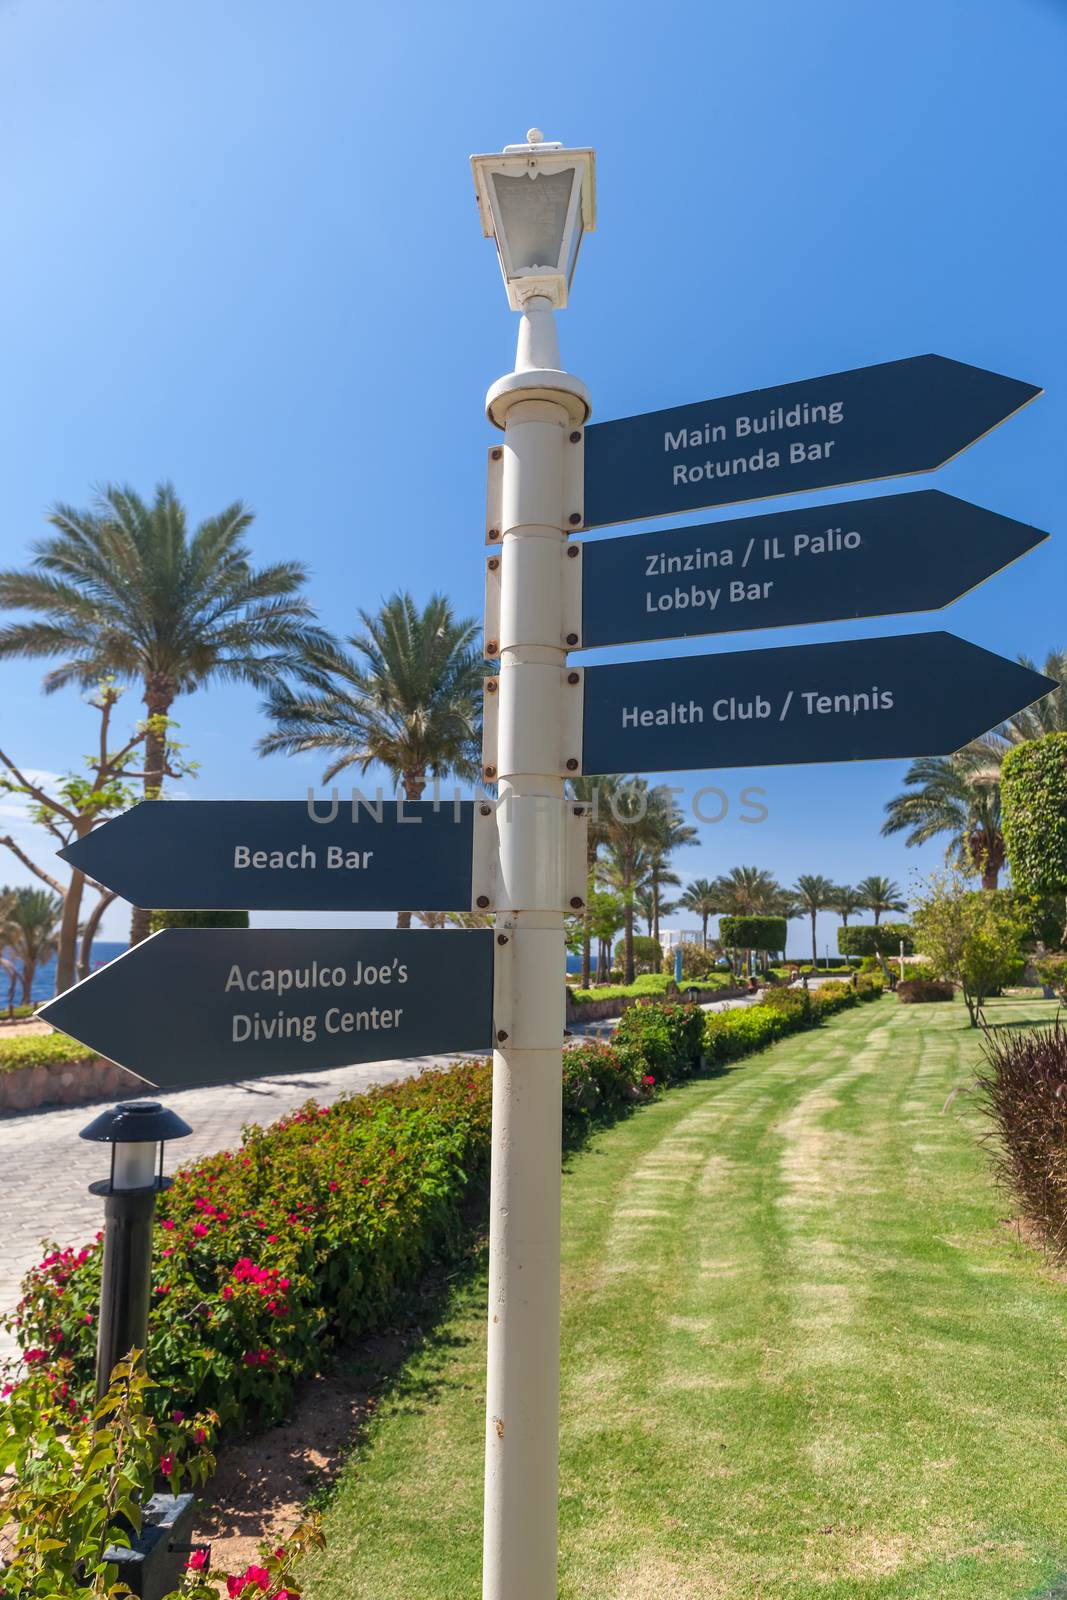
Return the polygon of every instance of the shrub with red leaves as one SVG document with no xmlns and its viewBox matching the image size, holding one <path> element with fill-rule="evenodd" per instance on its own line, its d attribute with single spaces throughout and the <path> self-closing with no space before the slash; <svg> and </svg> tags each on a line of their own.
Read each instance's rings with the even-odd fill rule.
<svg viewBox="0 0 1067 1600">
<path fill-rule="evenodd" d="M 1051 1251 L 1060 1258 L 1067 1257 L 1067 1030 L 1058 1022 L 1050 1028 L 987 1033 L 986 1063 L 978 1078 L 985 1109 L 999 1136 L 994 1147 L 996 1164 L 1004 1181 L 1018 1200 L 1026 1218 L 1037 1226 Z"/>
</svg>

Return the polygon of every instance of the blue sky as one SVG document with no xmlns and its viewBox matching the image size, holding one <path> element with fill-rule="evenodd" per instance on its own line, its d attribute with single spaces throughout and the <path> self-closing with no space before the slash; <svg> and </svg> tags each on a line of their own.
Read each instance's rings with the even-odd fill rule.
<svg viewBox="0 0 1067 1600">
<path fill-rule="evenodd" d="M 0 426 L 4 465 L 0 560 L 20 563 L 51 501 L 86 502 L 94 482 L 172 479 L 197 519 L 240 496 L 255 508 L 258 558 L 302 557 L 323 622 L 344 634 L 391 589 L 446 590 L 463 613 L 481 613 L 486 385 L 511 366 L 514 332 L 491 246 L 480 236 L 466 156 L 522 137 L 527 126 L 598 150 L 599 229 L 587 242 L 560 333 L 565 363 L 587 381 L 603 419 L 932 351 L 1046 385 L 1036 404 L 932 477 L 886 488 L 936 486 L 1053 532 L 1044 547 L 943 613 L 587 654 L 588 662 L 945 627 L 1006 655 L 1064 645 L 1067 351 L 1063 289 L 1067 12 L 1057 0 L 906 0 L 887 7 L 841 0 L 588 4 L 563 10 L 475 5 L 284 5 L 271 1 L 0 0 L 0 275 L 7 321 Z M 758 828 L 729 817 L 678 859 L 687 878 L 754 861 L 789 881 L 806 870 L 845 879 L 934 868 L 942 853 L 879 838 L 882 807 L 905 768 L 899 763 L 728 772 L 718 780 L 731 796 L 760 785 L 770 817 Z M 314 761 L 258 760 L 252 746 L 263 726 L 254 692 L 220 687 L 179 704 L 181 733 L 202 772 L 191 792 L 204 798 L 299 797 L 320 774 Z M 73 691 L 42 699 L 39 665 L 0 665 L 0 743 L 30 768 L 57 773 L 91 745 L 92 718 Z M 106 933 L 124 933 L 117 907 Z"/>
</svg>

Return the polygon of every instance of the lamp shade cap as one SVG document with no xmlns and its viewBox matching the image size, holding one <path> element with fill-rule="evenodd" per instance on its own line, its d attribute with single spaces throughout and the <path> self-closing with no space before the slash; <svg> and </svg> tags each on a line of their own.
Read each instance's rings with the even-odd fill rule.
<svg viewBox="0 0 1067 1600">
<path fill-rule="evenodd" d="M 87 1140 L 112 1143 L 142 1143 L 171 1141 L 190 1135 L 193 1130 L 178 1114 L 155 1101 L 143 1100 L 132 1100 L 115 1106 L 102 1113 L 80 1132 L 80 1137 Z"/>
</svg>

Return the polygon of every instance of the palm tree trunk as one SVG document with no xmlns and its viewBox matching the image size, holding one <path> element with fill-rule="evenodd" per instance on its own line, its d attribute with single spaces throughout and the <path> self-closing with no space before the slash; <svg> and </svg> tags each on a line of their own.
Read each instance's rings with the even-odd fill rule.
<svg viewBox="0 0 1067 1600">
<path fill-rule="evenodd" d="M 650 936 L 658 942 L 660 937 L 659 886 L 658 880 L 654 879 L 652 885 L 652 915 L 650 929 Z"/>
<path fill-rule="evenodd" d="M 21 1004 L 26 1007 L 32 1003 L 32 989 L 37 967 L 37 960 L 27 955 L 22 964 L 22 972 L 23 990 Z"/>
<path fill-rule="evenodd" d="M 817 912 L 813 910 L 811 914 L 812 948 L 812 960 L 813 972 L 817 970 L 818 964 L 817 948 L 816 925 Z"/>
<path fill-rule="evenodd" d="M 84 884 L 84 872 L 74 869 L 63 902 L 63 909 L 57 945 L 57 960 L 55 990 L 57 995 L 70 988 L 75 980 L 75 970 L 79 916 Z M 85 830 L 79 830 L 80 837 Z"/>
<path fill-rule="evenodd" d="M 705 952 L 707 950 L 708 934 L 708 927 L 709 917 L 707 913 L 702 914 L 702 947 Z"/>
<path fill-rule="evenodd" d="M 635 979 L 633 942 L 634 934 L 634 909 L 631 891 L 628 895 L 624 908 L 624 982 L 631 985 Z"/>
<path fill-rule="evenodd" d="M 406 802 L 417 802 L 421 797 L 425 787 L 425 772 L 418 771 L 410 773 L 401 774 L 401 781 Z M 410 910 L 398 911 L 396 918 L 396 929 L 411 929 L 412 914 Z"/>
<path fill-rule="evenodd" d="M 169 715 L 176 691 L 172 680 L 162 673 L 146 676 L 144 683 L 144 702 L 147 712 L 147 727 L 145 740 L 143 791 L 145 799 L 160 799 L 166 772 L 166 719 Z M 131 916 L 130 945 L 135 945 L 147 938 L 150 932 L 152 908 L 133 907 Z"/>
<path fill-rule="evenodd" d="M 107 891 L 102 894 L 86 920 L 83 930 L 78 957 L 77 974 L 79 982 L 89 975 L 93 942 L 104 912 L 116 897 L 114 891 Z"/>
<path fill-rule="evenodd" d="M 987 859 L 987 863 L 984 867 L 982 873 L 982 886 L 983 890 L 996 890 L 998 887 L 999 873 L 999 867 L 994 864 L 989 864 Z"/>
</svg>

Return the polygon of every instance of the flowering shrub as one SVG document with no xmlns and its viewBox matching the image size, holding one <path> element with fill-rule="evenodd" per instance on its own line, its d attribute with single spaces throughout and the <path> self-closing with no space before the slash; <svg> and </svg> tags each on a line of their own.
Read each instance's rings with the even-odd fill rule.
<svg viewBox="0 0 1067 1600">
<path fill-rule="evenodd" d="M 48 1596 L 50 1600 L 71 1600 L 88 1595 L 113 1600 L 129 1592 L 120 1581 L 118 1564 L 105 1558 L 110 1549 L 129 1548 L 131 1534 L 140 1530 L 143 1503 L 162 1484 L 174 1493 L 182 1483 L 203 1484 L 215 1463 L 206 1446 L 213 1419 L 172 1419 L 159 1425 L 146 1413 L 146 1392 L 151 1387 L 135 1354 L 115 1369 L 109 1391 L 89 1415 L 71 1416 L 50 1375 L 38 1369 L 10 1395 L 0 1423 L 0 1520 L 4 1526 L 6 1561 L 0 1583 L 3 1596 Z M 286 1541 L 240 1574 L 207 1573 L 207 1548 L 191 1551 L 180 1593 L 186 1600 L 218 1600 L 217 1580 L 224 1577 L 231 1598 L 249 1589 L 260 1600 L 298 1600 L 299 1590 L 291 1572 L 302 1553 L 322 1541 L 315 1518 L 308 1520 Z"/>
<path fill-rule="evenodd" d="M 631 1064 L 634 1072 L 653 1077 L 661 1085 L 679 1082 L 699 1068 L 703 1048 L 704 1014 L 698 1006 L 679 1004 L 632 1006 L 622 1014 L 614 1036 L 615 1048 Z"/>
<path fill-rule="evenodd" d="M 319 1369 L 324 1349 L 335 1339 L 353 1340 L 380 1324 L 432 1261 L 447 1258 L 465 1238 L 467 1201 L 486 1187 L 490 1157 L 491 1065 L 468 1062 L 318 1108 L 312 1102 L 268 1128 L 248 1127 L 240 1148 L 208 1156 L 180 1171 L 158 1206 L 147 1367 L 153 1379 L 152 1408 L 161 1427 L 203 1428 L 197 1414 L 211 1413 L 223 1427 L 266 1425 L 287 1413 L 298 1380 Z M 595 1122 L 608 1122 L 697 1070 L 703 1052 L 711 1066 L 745 1055 L 802 1025 L 790 1014 L 761 1005 L 708 1017 L 695 1005 L 636 1006 L 625 1012 L 611 1047 L 585 1043 L 564 1052 L 563 1141 L 571 1148 Z M 41 1377 L 72 1420 L 90 1410 L 102 1255 L 100 1234 L 82 1249 L 51 1249 L 27 1276 L 14 1319 L 25 1371 Z M 842 985 L 839 994 L 811 996 L 812 1015 L 822 1016 L 865 996 Z"/>
</svg>

